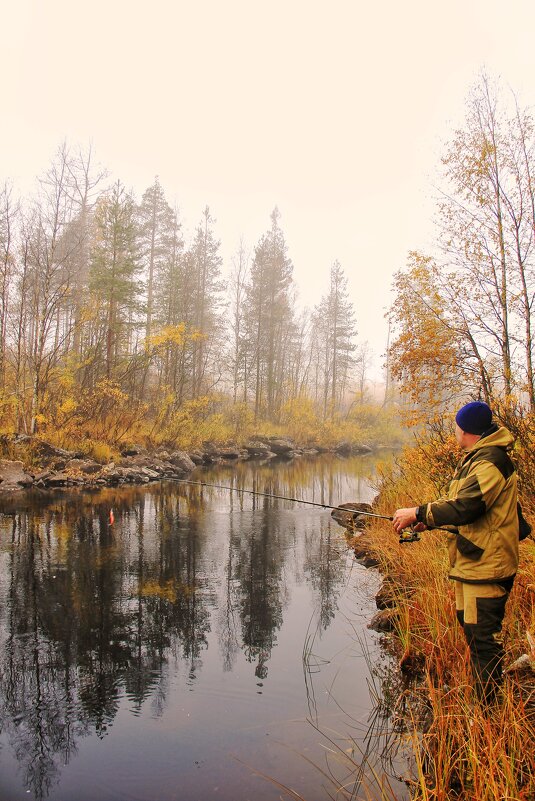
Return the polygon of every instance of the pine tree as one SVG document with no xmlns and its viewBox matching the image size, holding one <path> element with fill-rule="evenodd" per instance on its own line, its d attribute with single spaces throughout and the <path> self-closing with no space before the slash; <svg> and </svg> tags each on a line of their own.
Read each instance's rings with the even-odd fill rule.
<svg viewBox="0 0 535 801">
<path fill-rule="evenodd" d="M 271 228 L 260 240 L 256 247 L 251 269 L 251 276 L 247 291 L 247 334 L 250 341 L 255 403 L 255 417 L 264 412 L 271 418 L 276 412 L 282 398 L 282 388 L 287 375 L 287 364 L 288 352 L 285 347 L 285 336 L 293 320 L 290 292 L 292 285 L 293 265 L 287 254 L 287 246 L 279 222 L 280 215 L 276 207 L 271 216 Z"/>
<path fill-rule="evenodd" d="M 132 197 L 118 181 L 109 195 L 102 197 L 98 202 L 95 215 L 95 239 L 91 255 L 90 286 L 102 313 L 102 325 L 97 324 L 99 331 L 98 342 L 104 350 L 105 375 L 108 379 L 113 376 L 120 356 L 129 354 L 132 349 L 132 338 L 134 327 L 138 322 L 140 307 L 140 286 L 137 279 L 140 268 L 136 244 L 135 205 Z"/>
<path fill-rule="evenodd" d="M 152 332 L 155 309 L 155 289 L 166 267 L 173 259 L 176 246 L 176 227 L 175 214 L 167 201 L 157 176 L 153 185 L 144 192 L 141 202 L 137 209 L 139 258 L 145 272 L 146 300 L 146 311 L 145 336 L 148 341 Z"/>
<path fill-rule="evenodd" d="M 217 352 L 218 338 L 221 332 L 221 294 L 224 288 L 220 275 L 222 259 L 219 254 L 220 242 L 215 237 L 213 226 L 214 221 L 207 206 L 204 210 L 202 220 L 197 228 L 191 250 L 191 264 L 195 278 L 195 284 L 193 298 L 193 328 L 200 334 L 193 342 L 193 393 L 195 397 L 199 396 L 206 387 L 207 368 L 211 366 L 220 371 L 220 365 L 214 362 Z"/>
</svg>

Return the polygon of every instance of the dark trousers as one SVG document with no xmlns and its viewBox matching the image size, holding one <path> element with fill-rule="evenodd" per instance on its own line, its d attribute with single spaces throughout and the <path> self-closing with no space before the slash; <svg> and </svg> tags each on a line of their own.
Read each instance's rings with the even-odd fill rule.
<svg viewBox="0 0 535 801">
<path fill-rule="evenodd" d="M 509 592 L 502 584 L 471 584 L 455 581 L 455 590 L 457 618 L 463 629 L 470 650 L 472 670 L 477 694 L 482 702 L 490 703 L 494 701 L 501 684 L 504 652 L 501 636 L 502 623 Z"/>
</svg>

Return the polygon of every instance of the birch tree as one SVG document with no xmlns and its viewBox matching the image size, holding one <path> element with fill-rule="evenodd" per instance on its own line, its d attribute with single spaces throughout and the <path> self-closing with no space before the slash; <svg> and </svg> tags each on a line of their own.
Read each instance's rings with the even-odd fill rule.
<svg viewBox="0 0 535 801">
<path fill-rule="evenodd" d="M 229 304 L 229 365 L 231 374 L 233 402 L 237 404 L 240 386 L 242 387 L 241 400 L 247 403 L 248 357 L 248 350 L 245 338 L 245 304 L 246 288 L 249 271 L 249 255 L 242 239 L 237 251 L 232 260 L 232 268 L 228 284 Z"/>
<path fill-rule="evenodd" d="M 331 267 L 329 292 L 321 300 L 314 312 L 313 318 L 317 347 L 318 368 L 321 374 L 323 391 L 322 404 L 323 417 L 334 416 L 345 394 L 354 360 L 356 330 L 354 309 L 348 295 L 347 279 L 339 262 L 335 261 Z"/>
<path fill-rule="evenodd" d="M 6 182 L 0 191 L 0 386 L 5 390 L 6 382 L 6 368 L 8 324 L 10 305 L 10 294 L 13 290 L 13 279 L 15 264 L 15 250 L 16 246 L 15 233 L 18 211 L 18 205 L 13 198 L 13 188 Z"/>
<path fill-rule="evenodd" d="M 435 400 L 454 389 L 461 394 L 483 398 L 488 401 L 499 396 L 514 404 L 518 398 L 533 410 L 535 401 L 532 313 L 535 294 L 535 261 L 533 244 L 535 240 L 535 140 L 532 116 L 519 108 L 515 98 L 504 98 L 499 86 L 483 76 L 468 97 L 465 125 L 455 132 L 444 157 L 444 176 L 442 197 L 438 209 L 439 234 L 436 258 L 416 253 L 411 254 L 407 269 L 397 274 L 395 280 L 396 297 L 391 318 L 396 327 L 390 358 L 393 374 L 404 383 L 407 392 L 431 402 L 426 384 L 434 373 Z"/>
<path fill-rule="evenodd" d="M 19 314 L 19 320 L 26 316 L 29 323 L 29 329 L 22 332 L 26 344 L 25 355 L 31 376 L 32 390 L 29 430 L 33 434 L 37 429 L 42 411 L 42 403 L 55 367 L 64 353 L 65 344 L 70 334 L 69 309 L 73 286 L 73 280 L 80 243 L 79 235 L 69 235 L 69 227 L 74 217 L 73 202 L 69 190 L 68 153 L 61 147 L 48 170 L 40 181 L 40 189 L 37 201 L 26 217 L 24 225 L 24 263 L 22 271 L 22 282 L 19 288 L 19 304 L 28 310 Z"/>
</svg>

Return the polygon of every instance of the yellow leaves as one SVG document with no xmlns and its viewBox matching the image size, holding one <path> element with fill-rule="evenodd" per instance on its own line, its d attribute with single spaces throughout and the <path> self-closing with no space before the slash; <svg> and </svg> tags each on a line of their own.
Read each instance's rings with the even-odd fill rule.
<svg viewBox="0 0 535 801">
<path fill-rule="evenodd" d="M 251 434 L 254 421 L 254 414 L 251 408 L 246 403 L 242 402 L 231 405 L 224 413 L 225 421 L 233 430 L 233 434 L 235 439 L 245 440 Z"/>
<path fill-rule="evenodd" d="M 114 453 L 109 444 L 102 442 L 94 442 L 90 441 L 90 445 L 88 453 L 94 460 L 102 464 L 106 464 L 114 458 Z"/>
<path fill-rule="evenodd" d="M 62 369 L 64 370 L 57 370 L 56 375 L 56 380 L 58 385 L 61 389 L 66 391 L 70 391 L 75 389 L 75 380 L 73 375 L 70 370 Z"/>
<path fill-rule="evenodd" d="M 407 270 L 396 273 L 395 280 L 396 299 L 390 310 L 390 318 L 394 324 L 395 337 L 390 348 L 390 361 L 392 376 L 402 382 L 402 391 L 410 395 L 416 403 L 421 402 L 428 406 L 440 400 L 442 392 L 450 389 L 456 379 L 459 357 L 459 336 L 451 316 L 452 299 L 444 295 L 437 267 L 432 259 L 416 252 L 410 252 Z M 454 277 L 451 286 L 456 287 Z"/>
<path fill-rule="evenodd" d="M 120 386 L 114 381 L 110 379 L 102 379 L 95 384 L 95 395 L 98 396 L 119 402 L 123 402 L 128 401 L 128 395 L 120 389 Z"/>
<path fill-rule="evenodd" d="M 76 410 L 78 405 L 76 401 L 71 397 L 67 397 L 60 406 L 59 410 L 62 415 L 68 415 Z"/>
<path fill-rule="evenodd" d="M 186 323 L 182 322 L 176 325 L 170 325 L 162 327 L 159 331 L 153 334 L 146 340 L 145 345 L 146 350 L 150 352 L 161 352 L 170 347 L 182 347 L 187 343 L 194 343 L 208 339 L 206 334 L 197 329 L 188 330 Z"/>
<path fill-rule="evenodd" d="M 232 438 L 233 432 L 226 422 L 222 413 L 210 412 L 212 398 L 205 396 L 188 402 L 173 414 L 162 435 L 164 439 L 173 441 L 183 448 L 194 448 L 200 446 L 205 441 L 225 442 Z"/>
<path fill-rule="evenodd" d="M 321 422 L 318 417 L 311 399 L 303 395 L 291 400 L 284 404 L 281 410 L 281 422 L 287 428 L 289 436 L 301 442 L 313 443 L 318 441 L 318 432 Z"/>
<path fill-rule="evenodd" d="M 185 340 L 186 324 L 181 322 L 180 324 L 172 326 L 164 326 L 159 332 L 154 334 L 149 337 L 146 344 L 148 349 L 155 349 L 157 350 L 170 345 L 181 346 Z"/>
</svg>

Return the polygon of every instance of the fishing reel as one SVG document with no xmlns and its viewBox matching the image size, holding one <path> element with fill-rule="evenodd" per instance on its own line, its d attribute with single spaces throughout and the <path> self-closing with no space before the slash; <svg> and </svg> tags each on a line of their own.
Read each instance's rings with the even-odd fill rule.
<svg viewBox="0 0 535 801">
<path fill-rule="evenodd" d="M 402 530 L 399 535 L 399 543 L 402 544 L 416 542 L 420 541 L 421 538 L 419 533 L 413 527 L 406 529 Z"/>
</svg>

